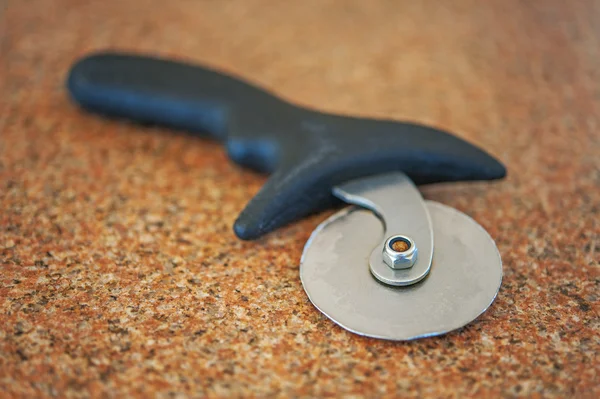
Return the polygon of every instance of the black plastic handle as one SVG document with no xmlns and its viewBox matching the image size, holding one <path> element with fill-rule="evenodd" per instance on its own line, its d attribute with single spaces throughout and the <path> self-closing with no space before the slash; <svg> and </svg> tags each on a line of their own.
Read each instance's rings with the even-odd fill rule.
<svg viewBox="0 0 600 399">
<path fill-rule="evenodd" d="M 241 80 L 203 67 L 145 56 L 113 53 L 102 53 L 87 57 L 73 65 L 68 80 L 68 87 L 74 99 L 86 109 L 103 114 L 209 134 L 225 143 L 230 158 L 237 163 L 272 175 L 265 185 L 240 214 L 234 225 L 235 232 L 241 239 L 254 239 L 283 225 L 338 202 L 330 192 L 333 186 L 352 179 L 397 170 L 405 172 L 418 184 L 448 181 L 499 179 L 506 175 L 504 166 L 482 150 L 446 132 L 419 125 L 394 121 L 350 117 L 323 113 L 293 105 Z"/>
</svg>

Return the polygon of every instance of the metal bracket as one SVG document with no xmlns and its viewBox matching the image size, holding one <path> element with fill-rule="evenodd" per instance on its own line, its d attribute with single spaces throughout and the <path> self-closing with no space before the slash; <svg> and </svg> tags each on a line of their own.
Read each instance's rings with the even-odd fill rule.
<svg viewBox="0 0 600 399">
<path fill-rule="evenodd" d="M 423 198 L 414 184 L 404 173 L 396 172 L 355 180 L 333 188 L 333 194 L 347 203 L 357 205 L 373 211 L 382 221 L 385 227 L 384 240 L 371 253 L 369 262 L 371 273 L 380 281 L 391 286 L 405 286 L 414 284 L 425 278 L 430 270 L 433 258 L 434 240 L 432 222 Z M 418 256 L 412 265 L 405 268 L 391 266 L 384 260 L 384 256 L 396 252 L 398 260 L 408 252 L 415 255 L 418 248 Z M 408 247 L 406 251 L 393 251 L 389 246 L 394 236 L 403 236 L 413 241 L 413 247 Z"/>
</svg>

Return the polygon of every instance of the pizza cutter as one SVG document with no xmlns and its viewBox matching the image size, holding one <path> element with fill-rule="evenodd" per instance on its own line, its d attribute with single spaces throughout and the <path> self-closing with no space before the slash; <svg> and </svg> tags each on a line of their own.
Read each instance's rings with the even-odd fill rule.
<svg viewBox="0 0 600 399">
<path fill-rule="evenodd" d="M 108 116 L 167 126 L 208 135 L 223 142 L 231 159 L 238 164 L 272 175 L 240 214 L 233 227 L 239 239 L 254 239 L 307 215 L 344 202 L 349 204 L 319 225 L 306 243 L 300 263 L 300 278 L 310 301 L 331 320 L 351 332 L 370 337 L 400 341 L 440 335 L 465 326 L 486 310 L 496 297 L 502 278 L 502 262 L 494 241 L 473 219 L 450 207 L 423 198 L 415 185 L 441 182 L 500 179 L 506 175 L 504 166 L 482 150 L 446 132 L 422 125 L 396 121 L 336 115 L 294 105 L 238 78 L 206 67 L 144 55 L 105 52 L 91 55 L 77 62 L 71 69 L 67 83 L 71 95 L 83 108 Z"/>
</svg>

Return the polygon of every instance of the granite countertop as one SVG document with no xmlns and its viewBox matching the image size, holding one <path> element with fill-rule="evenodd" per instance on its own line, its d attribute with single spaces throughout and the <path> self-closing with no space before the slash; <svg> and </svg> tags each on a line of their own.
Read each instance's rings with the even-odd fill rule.
<svg viewBox="0 0 600 399">
<path fill-rule="evenodd" d="M 600 151 L 600 11 L 596 1 L 515 2 L 269 1 L 198 2 L 188 1 L 7 1 L 0 18 L 0 397 L 68 396 L 339 396 L 487 397 L 491 396 L 600 397 L 599 369 Z M 254 242 L 238 241 L 231 228 L 236 216 L 266 178 L 230 163 L 223 148 L 213 141 L 154 127 L 143 127 L 86 114 L 71 102 L 63 86 L 70 63 L 89 52 L 106 48 L 141 51 L 204 63 L 266 86 L 288 100 L 332 112 L 411 120 L 448 130 L 492 153 L 508 166 L 508 178 L 502 181 L 434 185 L 421 188 L 425 197 L 458 208 L 482 224 L 496 241 L 504 262 L 504 281 L 495 304 L 473 324 L 446 336 L 406 343 L 385 342 L 356 336 L 334 325 L 310 304 L 301 286 L 298 270 L 301 251 L 312 230 L 333 211 L 315 215 Z"/>
</svg>

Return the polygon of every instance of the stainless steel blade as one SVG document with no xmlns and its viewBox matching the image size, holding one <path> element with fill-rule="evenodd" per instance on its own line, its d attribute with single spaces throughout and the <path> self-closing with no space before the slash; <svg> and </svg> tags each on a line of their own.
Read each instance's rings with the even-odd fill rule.
<svg viewBox="0 0 600 399">
<path fill-rule="evenodd" d="M 502 280 L 502 262 L 494 242 L 487 232 L 472 219 L 459 211 L 435 202 L 425 201 L 431 218 L 435 240 L 432 266 L 429 275 L 419 283 L 406 287 L 394 287 L 383 284 L 375 279 L 369 269 L 369 259 L 374 248 L 380 245 L 384 237 L 384 225 L 372 212 L 353 206 L 340 211 L 321 224 L 313 233 L 306 245 L 301 259 L 300 274 L 303 286 L 312 303 L 330 319 L 351 332 L 370 337 L 392 340 L 409 340 L 443 334 L 462 327 L 471 322 L 487 309 L 496 297 Z"/>
</svg>

